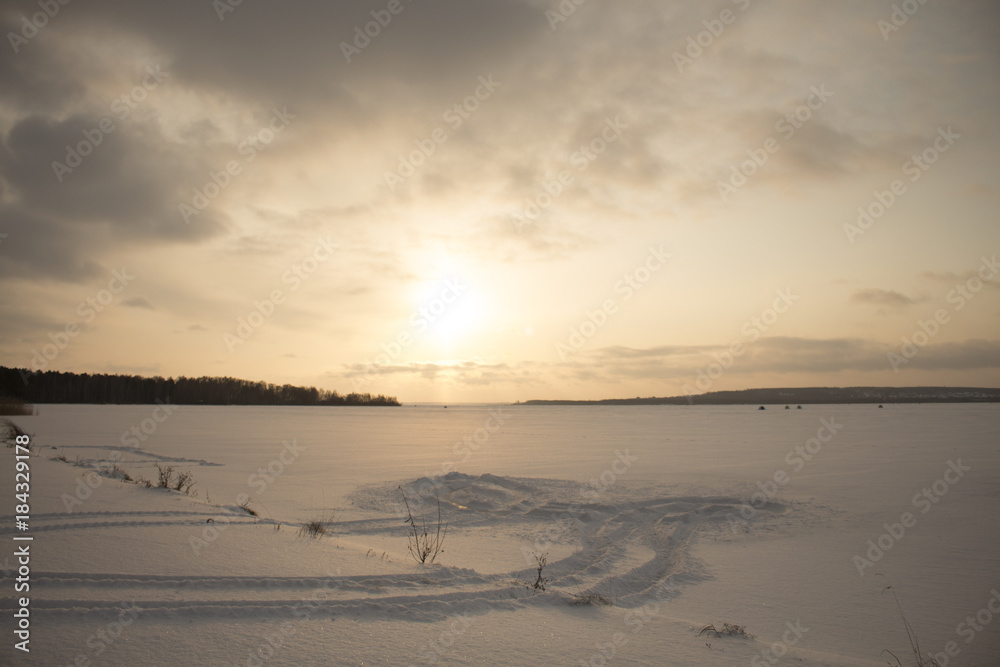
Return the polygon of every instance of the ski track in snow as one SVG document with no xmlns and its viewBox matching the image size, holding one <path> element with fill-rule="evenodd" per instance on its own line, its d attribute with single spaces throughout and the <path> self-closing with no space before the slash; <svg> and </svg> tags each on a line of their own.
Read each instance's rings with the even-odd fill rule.
<svg viewBox="0 0 1000 667">
<path fill-rule="evenodd" d="M 744 501 L 735 497 L 690 495 L 634 498 L 624 489 L 598 489 L 567 481 L 449 474 L 437 479 L 423 478 L 403 485 L 415 517 L 435 527 L 439 503 L 450 534 L 487 525 L 496 534 L 535 537 L 505 541 L 505 548 L 522 550 L 526 561 L 552 544 L 573 545 L 571 554 L 545 564 L 546 593 L 531 589 L 536 573 L 534 563 L 519 570 L 487 575 L 460 567 L 434 565 L 400 573 L 321 577 L 191 576 L 111 573 L 35 572 L 32 580 L 39 592 L 32 601 L 33 612 L 44 617 L 115 616 L 122 613 L 125 598 L 149 617 L 253 618 L 294 617 L 304 612 L 332 617 L 394 619 L 434 622 L 453 614 L 571 603 L 579 596 L 600 595 L 618 607 L 635 608 L 655 599 L 666 599 L 707 576 L 702 565 L 690 559 L 690 547 L 702 529 L 727 530 L 727 519 L 738 515 Z M 201 525 L 217 513 L 201 511 L 125 511 L 36 514 L 35 531 L 61 531 L 109 527 Z M 387 513 L 389 517 L 339 522 L 333 539 L 355 535 L 400 535 L 401 496 L 397 484 L 360 488 L 350 498 L 357 509 Z M 760 522 L 785 513 L 790 506 L 773 502 L 757 508 Z M 231 526 L 256 525 L 260 520 L 233 516 Z M 12 609 L 13 600 L 3 600 L 0 609 Z"/>
</svg>

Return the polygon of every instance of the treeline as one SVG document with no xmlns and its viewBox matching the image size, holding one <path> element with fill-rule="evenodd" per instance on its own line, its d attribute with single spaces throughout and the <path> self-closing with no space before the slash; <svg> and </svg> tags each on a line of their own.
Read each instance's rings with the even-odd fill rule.
<svg viewBox="0 0 1000 667">
<path fill-rule="evenodd" d="M 340 394 L 335 391 L 289 385 L 278 385 L 227 377 L 170 378 L 112 374 L 81 374 L 55 371 L 37 372 L 0 366 L 0 396 L 32 403 L 139 404 L 150 404 L 160 401 L 173 404 L 204 405 L 342 406 L 400 406 L 395 397 L 365 393 Z"/>
</svg>

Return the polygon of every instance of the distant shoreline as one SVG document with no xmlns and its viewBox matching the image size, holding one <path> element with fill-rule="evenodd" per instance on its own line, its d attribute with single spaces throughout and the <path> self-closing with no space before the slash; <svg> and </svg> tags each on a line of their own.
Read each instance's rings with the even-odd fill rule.
<svg viewBox="0 0 1000 667">
<path fill-rule="evenodd" d="M 939 403 L 987 403 L 1000 402 L 1000 388 L 952 387 L 854 387 L 846 388 L 808 387 L 803 388 L 750 389 L 735 391 L 721 391 L 687 396 L 604 399 L 593 400 L 535 399 L 515 404 L 532 406 L 549 405 L 753 405 L 858 404 Z"/>
</svg>

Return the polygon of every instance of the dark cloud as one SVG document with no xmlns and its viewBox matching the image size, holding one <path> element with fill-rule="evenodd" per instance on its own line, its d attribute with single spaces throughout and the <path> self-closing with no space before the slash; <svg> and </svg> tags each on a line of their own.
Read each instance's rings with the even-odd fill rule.
<svg viewBox="0 0 1000 667">
<path fill-rule="evenodd" d="M 91 277 L 100 271 L 102 255 L 112 248 L 152 241 L 173 243 L 201 241 L 222 231 L 226 217 L 218 208 L 208 207 L 186 224 L 178 205 L 191 201 L 194 189 L 204 186 L 210 171 L 204 160 L 188 158 L 182 148 L 171 144 L 152 127 L 129 125 L 104 134 L 99 127 L 104 117 L 74 116 L 60 122 L 37 114 L 18 121 L 6 135 L 0 157 L 0 175 L 10 192 L 0 210 L 3 225 L 10 237 L 11 248 L 18 248 L 11 265 L 0 270 L 8 275 L 16 273 L 65 281 Z M 67 154 L 83 145 L 88 155 L 67 159 Z M 66 166 L 69 171 L 53 169 L 54 161 Z M 83 132 L 101 140 L 95 147 Z"/>
<path fill-rule="evenodd" d="M 209 174 L 208 164 L 190 164 L 184 151 L 167 140 L 152 127 L 135 127 L 133 123 L 104 134 L 99 127 L 109 117 L 75 116 L 61 122 L 37 115 L 28 117 L 15 124 L 6 137 L 6 150 L 0 163 L 0 173 L 22 203 L 36 211 L 79 225 L 110 224 L 115 234 L 128 238 L 158 238 L 172 240 L 198 240 L 219 231 L 218 215 L 211 210 L 202 213 L 195 224 L 186 224 L 178 209 L 181 202 L 190 202 L 194 188 L 204 186 Z M 64 171 L 52 163 L 59 163 L 71 171 Z"/>
<path fill-rule="evenodd" d="M 8 235 L 3 244 L 4 261 L 0 263 L 0 277 L 15 281 L 40 278 L 71 282 L 94 278 L 103 272 L 100 264 L 93 259 L 101 246 L 100 240 L 77 225 L 59 222 L 48 216 L 36 214 L 20 205 L 0 204 L 0 225 Z"/>
<path fill-rule="evenodd" d="M 855 303 L 891 307 L 904 307 L 917 303 L 917 300 L 896 291 L 873 288 L 855 290 L 850 296 L 850 302 Z"/>
<path fill-rule="evenodd" d="M 122 305 L 129 307 L 156 310 L 155 306 L 147 299 L 143 297 L 136 297 L 123 300 Z"/>
<path fill-rule="evenodd" d="M 985 281 L 977 270 L 968 270 L 963 272 L 948 271 L 942 272 L 926 271 L 920 274 L 922 278 L 935 282 L 942 283 L 955 287 L 967 285 L 970 280 L 975 284 L 980 284 L 986 288 L 996 290 L 1000 289 L 1000 280 L 995 276 Z M 982 275 L 990 275 L 988 271 Z M 995 264 L 995 260 L 991 263 Z"/>
<path fill-rule="evenodd" d="M 244 98 L 307 107 L 322 101 L 325 113 L 356 118 L 375 109 L 360 100 L 358 84 L 388 93 L 379 80 L 404 87 L 439 86 L 449 81 L 461 81 L 493 69 L 506 53 L 517 48 L 547 27 L 541 10 L 520 2 L 494 2 L 490 0 L 425 0 L 401 3 L 403 8 L 348 64 L 340 43 L 356 40 L 355 30 L 374 20 L 370 12 L 384 10 L 386 3 L 319 3 L 302 0 L 279 3 L 242 3 L 220 20 L 212 4 L 194 0 L 165 4 L 141 4 L 110 0 L 92 3 L 81 20 L 94 30 L 112 27 L 145 40 L 171 57 L 170 70 L 183 84 L 215 93 L 221 89 Z"/>
<path fill-rule="evenodd" d="M 726 374 L 740 375 L 758 373 L 836 373 L 850 371 L 879 372 L 891 369 L 888 359 L 890 353 L 900 354 L 900 345 L 855 338 L 817 339 L 790 337 L 769 337 L 746 343 L 744 354 L 734 358 Z M 616 347 L 602 348 L 582 355 L 581 363 L 599 368 L 604 375 L 634 378 L 692 378 L 729 352 L 729 345 L 697 346 L 668 346 L 643 349 Z M 933 343 L 921 348 L 918 353 L 904 368 L 931 370 L 962 370 L 1000 367 L 1000 339 L 992 341 L 972 339 L 963 342 Z"/>
</svg>

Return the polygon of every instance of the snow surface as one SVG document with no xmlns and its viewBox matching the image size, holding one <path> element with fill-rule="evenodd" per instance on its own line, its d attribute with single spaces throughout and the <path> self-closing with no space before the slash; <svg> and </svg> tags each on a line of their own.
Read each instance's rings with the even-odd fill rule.
<svg viewBox="0 0 1000 667">
<path fill-rule="evenodd" d="M 890 651 L 914 665 L 896 602 L 883 588 L 890 582 L 926 654 L 937 654 L 954 641 L 947 665 L 1000 665 L 1000 626 L 989 606 L 1000 581 L 1000 405 L 803 406 L 803 410 L 749 406 L 474 406 L 379 408 L 172 407 L 169 416 L 151 406 L 42 406 L 38 416 L 13 418 L 34 436 L 31 464 L 31 653 L 13 650 L 14 546 L 3 550 L 4 663 L 31 665 L 883 665 Z M 439 500 L 447 527 L 444 549 L 432 566 L 409 558 L 399 487 L 403 485 L 415 515 L 434 528 Z M 157 463 L 194 474 L 196 497 L 116 480 L 112 465 L 155 481 Z M 14 545 L 13 450 L 5 450 L 0 531 Z M 704 625 L 742 624 L 753 638 L 699 634 Z M 857 562 L 880 537 L 890 548 L 861 573 Z M 317 539 L 299 534 L 303 523 L 325 521 L 331 532 Z M 882 535 L 908 512 L 913 518 L 898 539 Z M 544 591 L 531 586 L 538 576 L 535 555 L 546 555 Z M 135 426 L 142 437 L 138 449 L 126 433 Z M 237 507 L 248 496 L 257 518 Z"/>
</svg>

